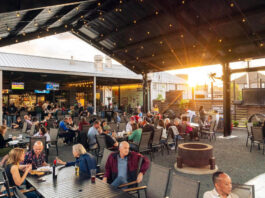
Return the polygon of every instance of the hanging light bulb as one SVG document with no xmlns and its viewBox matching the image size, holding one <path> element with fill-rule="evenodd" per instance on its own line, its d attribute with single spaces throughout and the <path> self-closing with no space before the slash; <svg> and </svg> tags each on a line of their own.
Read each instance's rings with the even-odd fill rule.
<svg viewBox="0 0 265 198">
<path fill-rule="evenodd" d="M 20 13 L 18 11 L 16 14 L 17 17 L 20 17 Z"/>
</svg>

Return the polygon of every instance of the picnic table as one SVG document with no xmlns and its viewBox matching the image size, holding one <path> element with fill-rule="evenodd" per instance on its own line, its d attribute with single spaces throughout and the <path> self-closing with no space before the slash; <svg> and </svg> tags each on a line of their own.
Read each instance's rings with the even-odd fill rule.
<svg viewBox="0 0 265 198">
<path fill-rule="evenodd" d="M 116 189 L 112 187 L 108 184 L 97 178 L 95 183 L 91 183 L 91 179 L 87 177 L 81 175 L 79 176 L 75 175 L 75 171 L 74 167 L 63 167 L 58 169 L 58 176 L 54 180 L 52 174 L 46 175 L 42 177 L 45 180 L 41 181 L 38 177 L 29 175 L 26 180 L 30 185 L 34 187 L 39 194 L 43 197 L 52 198 L 52 197 L 77 198 L 83 198 L 92 197 L 99 198 L 97 197 L 119 198 L 117 197 L 125 198 L 129 198 L 132 196 L 127 193 L 123 192 L 122 190 Z"/>
</svg>

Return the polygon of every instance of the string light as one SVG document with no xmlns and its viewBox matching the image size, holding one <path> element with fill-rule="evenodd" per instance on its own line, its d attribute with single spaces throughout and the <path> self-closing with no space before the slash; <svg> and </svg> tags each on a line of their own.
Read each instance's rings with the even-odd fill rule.
<svg viewBox="0 0 265 198">
<path fill-rule="evenodd" d="M 24 32 L 21 34 L 24 36 L 27 34 Z"/>
<path fill-rule="evenodd" d="M 120 10 L 117 8 L 115 8 L 115 12 L 118 12 Z"/>
<path fill-rule="evenodd" d="M 7 26 L 7 31 L 11 31 L 11 28 Z"/>
<path fill-rule="evenodd" d="M 163 41 L 160 41 L 161 46 L 163 43 Z"/>
<path fill-rule="evenodd" d="M 125 49 L 125 53 L 129 52 L 127 51 L 129 50 Z"/>
<path fill-rule="evenodd" d="M 116 46 L 116 42 L 114 42 L 113 45 Z"/>
<path fill-rule="evenodd" d="M 46 31 L 49 32 L 49 28 L 46 28 Z"/>
<path fill-rule="evenodd" d="M 101 37 L 105 36 L 103 35 L 105 34 L 100 34 Z"/>
<path fill-rule="evenodd" d="M 51 9 L 48 9 L 48 13 L 51 13 Z"/>
<path fill-rule="evenodd" d="M 160 13 L 157 11 L 155 11 L 155 14 L 158 15 Z"/>
<path fill-rule="evenodd" d="M 136 57 L 136 60 L 139 60 L 139 57 Z"/>
<path fill-rule="evenodd" d="M 100 6 L 101 6 L 101 3 L 99 1 L 97 5 Z"/>
<path fill-rule="evenodd" d="M 153 57 L 156 55 L 153 53 L 152 56 Z"/>
<path fill-rule="evenodd" d="M 149 30 L 147 33 L 146 31 L 147 35 L 151 35 L 150 34 Z"/>
<path fill-rule="evenodd" d="M 230 49 L 228 49 L 228 52 L 232 52 L 232 50 Z"/>
<path fill-rule="evenodd" d="M 162 64 L 165 64 L 165 61 L 162 61 Z"/>
<path fill-rule="evenodd" d="M 230 3 L 230 7 L 234 7 L 234 3 Z"/>
<path fill-rule="evenodd" d="M 67 23 L 64 27 L 67 28 L 68 28 L 68 27 Z"/>
<path fill-rule="evenodd" d="M 179 36 L 182 38 L 184 38 L 184 35 L 182 34 Z"/>
<path fill-rule="evenodd" d="M 245 17 L 244 19 L 243 17 L 242 22 L 245 23 L 246 21 Z"/>
<path fill-rule="evenodd" d="M 0 37 L 0 40 L 2 40 L 2 37 Z"/>
<path fill-rule="evenodd" d="M 260 47 L 263 47 L 264 45 L 264 43 L 260 43 Z"/>
<path fill-rule="evenodd" d="M 135 25 L 137 21 L 135 20 L 133 20 L 133 22 Z"/>
<path fill-rule="evenodd" d="M 122 12 L 122 9 L 120 7 L 119 12 Z"/>
<path fill-rule="evenodd" d="M 222 41 L 222 39 L 219 39 L 218 42 L 221 43 Z"/>
<path fill-rule="evenodd" d="M 76 8 L 77 12 L 79 10 L 79 6 L 77 6 Z"/>
<path fill-rule="evenodd" d="M 193 48 L 197 47 L 195 46 L 197 45 L 193 45 Z"/>
<path fill-rule="evenodd" d="M 18 43 L 18 40 L 16 38 L 15 42 Z"/>
<path fill-rule="evenodd" d="M 139 47 L 143 50 L 144 48 L 144 46 Z"/>
<path fill-rule="evenodd" d="M 16 14 L 17 17 L 20 17 L 20 13 L 18 11 Z"/>
<path fill-rule="evenodd" d="M 134 40 L 130 37 L 129 40 L 130 41 Z"/>
<path fill-rule="evenodd" d="M 183 0 L 182 3 L 183 4 L 185 4 L 185 1 Z"/>
<path fill-rule="evenodd" d="M 169 24 L 169 26 L 171 29 L 173 25 L 171 24 Z"/>
<path fill-rule="evenodd" d="M 120 4 L 124 3 L 122 2 L 124 1 L 120 0 Z"/>
</svg>

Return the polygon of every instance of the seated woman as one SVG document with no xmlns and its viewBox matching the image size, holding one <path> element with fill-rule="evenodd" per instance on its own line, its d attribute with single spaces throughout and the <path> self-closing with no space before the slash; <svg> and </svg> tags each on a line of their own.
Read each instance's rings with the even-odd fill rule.
<svg viewBox="0 0 265 198">
<path fill-rule="evenodd" d="M 20 188 L 22 188 L 20 186 L 24 183 L 26 178 L 28 174 L 32 169 L 32 165 L 30 164 L 24 165 L 20 165 L 20 163 L 24 161 L 24 158 L 25 154 L 23 149 L 21 148 L 15 148 L 10 151 L 8 159 L 6 163 L 5 172 L 6 170 L 7 178 L 8 178 L 10 187 L 12 187 L 16 186 Z M 24 194 L 27 197 L 32 198 L 39 197 L 36 192 L 28 192 Z M 23 175 L 22 175 L 20 171 L 23 171 Z"/>
<path fill-rule="evenodd" d="M 23 128 L 23 124 L 21 119 L 19 115 L 16 120 L 16 122 L 12 123 L 12 128 L 15 129 L 22 129 Z"/>
<path fill-rule="evenodd" d="M 194 140 L 199 140 L 198 135 L 198 130 L 194 128 L 189 124 L 187 120 L 188 120 L 187 116 L 183 116 L 182 119 L 182 123 L 180 124 L 181 128 L 181 131 L 180 135 L 187 134 L 189 134 L 191 140 L 196 139 Z"/>
<path fill-rule="evenodd" d="M 45 127 L 41 127 L 37 133 L 35 134 L 34 135 L 34 136 L 38 136 L 42 137 L 45 136 L 46 138 L 46 142 L 50 142 L 51 140 L 49 133 L 48 133 L 46 128 Z"/>
<path fill-rule="evenodd" d="M 130 144 L 130 149 L 134 151 L 137 151 L 138 150 L 138 146 L 140 142 L 142 133 L 142 130 L 139 128 L 137 123 L 133 123 L 132 126 L 132 131 L 131 135 L 128 136 L 128 140 L 133 142 L 131 143 Z"/>
<path fill-rule="evenodd" d="M 79 163 L 79 168 L 80 166 L 79 172 L 80 170 L 80 175 L 82 174 L 89 177 L 91 176 L 90 171 L 92 169 L 97 169 L 97 165 L 95 157 L 86 151 L 82 144 L 75 144 L 77 145 L 73 145 L 72 150 L 73 155 L 76 159 L 76 161 L 74 162 L 65 162 L 57 158 L 57 163 L 60 164 L 67 166 L 75 166 L 75 164 Z"/>
<path fill-rule="evenodd" d="M 9 138 L 5 140 L 4 137 L 6 133 L 7 129 L 6 126 L 0 126 L 0 157 L 4 157 L 3 158 L 0 163 L 0 166 L 2 166 L 7 159 L 8 155 L 7 155 L 11 149 L 7 145 L 8 142 L 13 140 L 17 138 L 14 136 L 11 138 Z"/>
</svg>

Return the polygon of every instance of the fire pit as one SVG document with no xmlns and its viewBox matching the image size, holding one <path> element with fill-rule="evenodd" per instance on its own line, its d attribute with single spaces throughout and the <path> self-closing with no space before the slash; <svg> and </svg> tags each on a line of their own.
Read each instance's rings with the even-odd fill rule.
<svg viewBox="0 0 265 198">
<path fill-rule="evenodd" d="M 213 156 L 213 148 L 211 145 L 200 143 L 183 143 L 178 146 L 178 150 L 177 165 L 178 168 L 182 168 L 184 164 L 191 167 L 201 167 L 209 165 L 211 170 L 215 169 L 215 159 Z"/>
</svg>

